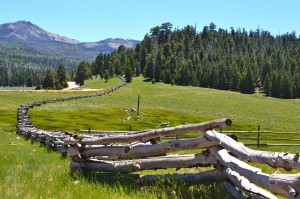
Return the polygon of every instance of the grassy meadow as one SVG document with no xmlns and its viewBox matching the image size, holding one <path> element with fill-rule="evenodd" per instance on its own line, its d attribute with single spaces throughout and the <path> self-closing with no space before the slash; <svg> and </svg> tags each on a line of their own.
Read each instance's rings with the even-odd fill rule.
<svg viewBox="0 0 300 199">
<path fill-rule="evenodd" d="M 133 82 L 111 94 L 96 98 L 85 99 L 63 103 L 48 104 L 40 108 L 33 109 L 30 114 L 35 124 L 43 128 L 49 128 L 53 129 L 62 128 L 72 131 L 89 128 L 94 129 L 128 130 L 131 125 L 134 131 L 146 128 L 158 128 L 161 123 L 169 122 L 172 126 L 181 124 L 201 122 L 225 117 L 233 120 L 233 125 L 225 129 L 244 130 L 256 130 L 259 123 L 261 126 L 261 130 L 286 131 L 300 132 L 300 100 L 288 100 L 265 97 L 261 94 L 246 95 L 235 92 L 193 87 L 173 86 L 160 83 L 143 82 L 143 78 L 134 78 Z M 145 113 L 140 116 L 127 111 L 132 107 L 137 109 L 137 103 L 138 95 L 141 96 L 140 112 Z M 97 78 L 86 83 L 85 88 L 97 88 L 97 84 L 102 85 Z M 113 79 L 103 85 L 107 84 L 111 81 L 118 83 L 119 79 Z M 134 119 L 122 121 L 130 116 Z"/>
<path fill-rule="evenodd" d="M 261 94 L 246 95 L 234 92 L 209 89 L 204 88 L 175 86 L 158 83 L 144 82 L 142 78 L 133 78 L 133 82 L 110 94 L 99 97 L 47 104 L 41 107 L 35 107 L 30 113 L 33 124 L 40 128 L 63 130 L 77 132 L 81 129 L 128 130 L 130 128 L 134 130 L 160 128 L 163 123 L 169 123 L 173 126 L 182 124 L 195 123 L 226 117 L 232 119 L 233 125 L 223 130 L 256 130 L 259 123 L 262 130 L 285 131 L 300 132 L 300 100 L 285 100 L 265 97 Z M 32 144 L 15 134 L 16 116 L 18 105 L 33 101 L 82 94 L 81 92 L 66 92 L 2 91 L 0 95 L 0 132 L 1 136 L 0 149 L 0 195 L 4 198 L 139 198 L 211 198 L 224 198 L 223 193 L 216 184 L 205 186 L 201 185 L 188 188 L 179 183 L 172 182 L 172 186 L 166 186 L 140 187 L 133 181 L 121 179 L 113 183 L 80 176 L 72 177 L 69 173 L 69 159 L 62 159 L 58 153 L 48 151 L 36 143 Z M 96 79 L 87 81 L 83 88 L 92 88 L 105 89 L 121 82 L 117 77 L 107 81 Z M 297 152 L 300 147 L 261 147 L 262 150 Z M 141 96 L 140 110 L 143 114 L 138 115 L 129 111 L 131 107 L 137 108 L 138 95 Z M 164 173 L 174 173 L 175 169 L 148 171 L 142 172 L 142 174 Z M 277 170 L 256 164 L 265 172 L 272 173 Z M 181 169 L 177 172 L 194 172 L 202 170 L 201 169 Z"/>
</svg>

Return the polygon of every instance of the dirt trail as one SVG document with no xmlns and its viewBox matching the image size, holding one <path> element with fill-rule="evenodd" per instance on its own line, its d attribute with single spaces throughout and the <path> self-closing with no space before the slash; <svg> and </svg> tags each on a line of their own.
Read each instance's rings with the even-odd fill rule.
<svg viewBox="0 0 300 199">
<path fill-rule="evenodd" d="M 68 82 L 67 81 L 68 87 L 63 89 L 64 90 L 71 90 L 75 88 L 79 88 L 79 84 L 78 86 L 75 82 L 70 82 L 72 81 Z"/>
<path fill-rule="evenodd" d="M 84 88 L 80 88 L 79 85 L 78 86 L 75 82 L 71 81 L 66 83 L 68 84 L 68 87 L 64 89 L 62 90 L 64 91 L 100 91 L 104 89 L 98 89 Z"/>
<path fill-rule="evenodd" d="M 93 91 L 101 91 L 104 89 L 98 89 L 84 88 L 80 88 L 79 85 L 78 85 L 74 82 L 66 82 L 68 83 L 68 87 L 61 90 L 42 90 L 44 89 L 38 90 L 0 90 L 0 92 L 66 92 L 64 91 L 71 92 L 76 92 Z"/>
</svg>

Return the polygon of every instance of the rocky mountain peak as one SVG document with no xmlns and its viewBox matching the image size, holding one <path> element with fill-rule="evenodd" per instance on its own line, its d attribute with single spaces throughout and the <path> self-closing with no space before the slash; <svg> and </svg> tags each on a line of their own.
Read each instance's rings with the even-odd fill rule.
<svg viewBox="0 0 300 199">
<path fill-rule="evenodd" d="M 75 44 L 80 43 L 79 41 L 62 36 L 52 33 L 46 31 L 36 25 L 35 25 L 28 21 L 18 21 L 14 23 L 8 23 L 0 25 L 0 39 L 3 40 L 9 40 L 11 39 L 25 41 L 59 41 L 61 42 Z"/>
</svg>

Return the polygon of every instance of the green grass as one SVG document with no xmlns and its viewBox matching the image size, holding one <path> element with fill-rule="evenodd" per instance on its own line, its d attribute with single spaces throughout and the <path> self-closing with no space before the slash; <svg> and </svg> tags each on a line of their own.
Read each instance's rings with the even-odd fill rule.
<svg viewBox="0 0 300 199">
<path fill-rule="evenodd" d="M 33 121 L 44 128 L 51 124 L 43 122 L 46 117 L 38 117 L 42 112 L 50 118 L 57 121 L 62 118 L 65 124 L 74 120 L 80 123 L 69 130 L 75 130 L 90 127 L 94 129 L 112 129 L 123 130 L 128 129 L 131 124 L 134 129 L 153 128 L 156 126 L 140 125 L 141 121 L 157 124 L 164 122 L 169 122 L 173 125 L 200 122 L 225 117 L 233 120 L 233 125 L 225 129 L 244 130 L 256 130 L 259 123 L 261 126 L 261 130 L 288 131 L 300 131 L 300 100 L 287 100 L 264 97 L 260 94 L 246 95 L 234 92 L 224 91 L 195 87 L 191 87 L 173 86 L 160 83 L 152 84 L 148 82 L 143 82 L 141 78 L 134 78 L 132 83 L 113 93 L 98 98 L 86 99 L 64 103 L 49 104 L 40 108 L 32 110 L 30 114 L 34 117 Z M 135 114 L 125 112 L 132 107 L 136 108 L 138 95 L 142 96 L 141 97 L 140 111 L 146 114 L 142 116 L 135 116 Z M 128 116 L 136 118 L 122 123 L 121 119 Z M 63 128 L 64 124 L 58 124 Z M 89 85 L 89 81 L 85 84 Z"/>
<path fill-rule="evenodd" d="M 114 78 L 110 79 L 107 81 L 103 80 L 105 79 L 101 79 L 98 77 L 99 78 L 93 77 L 93 79 L 91 80 L 86 80 L 84 85 L 79 88 L 90 88 L 95 89 L 108 88 L 118 84 L 122 82 L 121 81 L 119 78 Z"/>
<path fill-rule="evenodd" d="M 62 159 L 58 153 L 54 152 L 49 152 L 43 147 L 41 147 L 37 144 L 30 144 L 30 142 L 19 138 L 12 134 L 5 133 L 1 131 L 2 137 L 2 141 L 0 144 L 0 183 L 0 193 L 2 198 L 10 199 L 19 198 L 25 199 L 38 198 L 142 198 L 153 198 L 157 194 L 152 189 L 145 187 L 147 194 L 144 194 L 140 187 L 134 184 L 130 185 L 118 183 L 119 182 L 112 183 L 93 180 L 79 176 L 73 178 L 69 173 L 69 159 Z M 166 198 L 167 196 L 164 192 L 160 193 Z"/>
<path fill-rule="evenodd" d="M 226 117 L 233 120 L 233 125 L 223 130 L 256 130 L 259 123 L 262 130 L 287 131 L 300 131 L 300 100 L 288 100 L 267 98 L 259 94 L 247 95 L 226 91 L 220 91 L 204 88 L 173 86 L 160 83 L 143 82 L 143 78 L 134 78 L 132 83 L 110 94 L 99 97 L 47 104 L 41 107 L 36 107 L 29 112 L 34 125 L 46 129 L 62 129 L 76 132 L 81 129 L 129 130 L 130 125 L 133 130 L 160 128 L 160 124 L 168 122 L 173 126 L 181 124 L 196 123 Z M 0 92 L 0 195 L 4 198 L 139 198 L 212 198 L 222 198 L 223 194 L 216 184 L 205 186 L 201 185 L 188 188 L 174 182 L 170 185 L 163 185 L 159 184 L 153 187 L 140 187 L 133 183 L 129 185 L 128 181 L 120 180 L 114 183 L 87 178 L 80 176 L 73 178 L 69 173 L 69 159 L 61 159 L 60 154 L 53 152 L 49 152 L 44 148 L 18 137 L 15 133 L 16 112 L 19 105 L 38 100 L 49 99 L 73 95 L 81 95 L 81 92 L 62 92 L 58 93 L 44 92 L 22 92 L 13 91 L 9 92 Z M 106 83 L 98 78 L 86 82 L 84 87 L 105 89 L 120 82 L 119 78 L 113 78 Z M 260 147 L 259 150 L 288 151 L 293 153 L 299 151 L 297 147 Z M 144 113 L 140 115 L 127 111 L 132 107 L 136 108 L 139 94 L 141 97 L 140 111 Z M 174 173 L 175 169 L 168 170 L 146 171 L 141 174 L 166 173 Z M 266 166 L 255 164 L 265 172 L 272 173 L 278 170 Z M 178 172 L 196 172 L 204 169 L 182 169 Z M 131 120 L 123 120 L 130 116 Z M 181 153 L 188 153 L 196 151 L 187 151 Z"/>
</svg>

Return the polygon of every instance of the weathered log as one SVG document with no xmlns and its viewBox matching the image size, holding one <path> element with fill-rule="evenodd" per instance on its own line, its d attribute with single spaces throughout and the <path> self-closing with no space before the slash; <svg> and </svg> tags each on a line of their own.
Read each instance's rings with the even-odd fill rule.
<svg viewBox="0 0 300 199">
<path fill-rule="evenodd" d="M 207 140 L 204 136 L 199 138 L 197 138 L 182 140 L 175 140 L 163 143 L 156 144 L 152 145 L 141 144 L 137 145 L 113 146 L 103 146 L 95 148 L 87 148 L 82 152 L 80 154 L 83 158 L 86 158 L 98 156 L 109 156 L 108 159 L 117 159 L 134 158 L 138 158 L 160 156 L 164 155 L 168 152 L 174 151 L 194 149 L 202 149 L 218 145 L 217 142 Z M 69 149 L 73 151 L 75 149 Z M 78 152 L 75 154 L 79 154 L 79 151 Z M 69 154 L 71 155 L 71 151 Z"/>
<path fill-rule="evenodd" d="M 296 169 L 300 170 L 300 161 L 299 154 L 294 154 L 274 152 L 263 151 L 253 150 L 244 146 L 242 143 L 239 143 L 227 136 L 223 134 L 219 133 L 215 131 L 207 131 L 204 136 L 213 141 L 217 141 L 220 145 L 228 150 L 232 153 L 238 156 L 239 159 L 246 160 L 250 162 L 253 162 L 267 164 L 271 166 L 276 168 L 279 167 L 283 168 L 286 170 Z"/>
<path fill-rule="evenodd" d="M 300 174 L 273 174 L 272 176 L 268 174 L 262 173 L 260 169 L 253 167 L 238 159 L 228 154 L 226 150 L 219 147 L 211 147 L 209 150 L 213 156 L 215 156 L 220 163 L 248 179 L 251 182 L 269 190 L 277 194 L 290 198 L 300 198 Z"/>
<path fill-rule="evenodd" d="M 287 198 L 300 199 L 300 174 L 272 174 L 269 181 L 270 183 L 270 190 L 274 193 L 278 194 Z"/>
<path fill-rule="evenodd" d="M 95 136 L 95 135 L 97 136 L 96 132 L 97 133 L 99 133 L 99 136 L 102 136 L 106 134 L 108 135 L 121 134 L 125 134 L 123 135 L 137 133 L 146 132 L 150 130 L 136 131 L 117 131 L 101 130 L 93 130 L 89 129 L 89 130 L 80 129 L 79 131 L 81 132 L 88 133 L 94 133 L 91 135 Z"/>
<path fill-rule="evenodd" d="M 258 187 L 254 184 L 249 182 L 249 180 L 238 173 L 234 171 L 229 168 L 227 168 L 224 172 L 229 180 L 233 183 L 235 184 L 235 186 L 244 191 L 247 195 L 251 196 L 251 198 L 255 198 L 266 199 L 266 198 L 271 199 L 277 199 L 277 197 L 263 189 Z"/>
<path fill-rule="evenodd" d="M 261 170 L 255 167 L 251 166 L 244 162 L 230 155 L 229 154 L 226 149 L 222 149 L 221 147 L 214 146 L 216 147 L 213 147 L 209 148 L 209 152 L 214 156 L 215 156 L 218 161 L 223 165 L 233 170 L 247 178 L 249 181 L 267 189 L 269 189 L 269 181 L 270 175 L 268 174 L 262 173 Z"/>
<path fill-rule="evenodd" d="M 189 173 L 181 174 L 177 173 L 173 174 L 153 175 L 149 175 L 141 176 L 138 180 L 140 184 L 140 185 L 145 186 L 152 185 L 156 183 L 158 181 L 162 179 L 169 180 L 174 180 L 183 181 L 186 185 L 190 186 L 193 185 L 197 185 L 201 183 L 205 183 L 220 182 L 224 181 L 226 177 L 225 178 L 226 175 L 218 170 L 208 170 L 210 171 L 206 171 L 197 173 Z"/>
<path fill-rule="evenodd" d="M 124 142 L 128 143 L 136 141 L 141 141 L 141 142 L 152 139 L 153 138 L 179 134 L 186 132 L 203 132 L 210 129 L 223 127 L 231 125 L 231 120 L 229 119 L 218 119 L 220 120 L 215 120 L 213 121 L 195 124 L 185 125 L 181 126 L 171 127 L 160 129 L 156 129 L 146 132 L 124 135 L 119 135 L 115 137 L 107 137 L 91 139 L 73 140 L 66 139 L 64 144 L 79 144 L 79 143 L 87 145 L 103 144 L 120 142 Z"/>
<path fill-rule="evenodd" d="M 177 168 L 181 168 L 200 167 L 213 165 L 217 163 L 216 159 L 212 155 L 208 154 L 195 154 L 191 155 L 176 155 L 159 157 L 143 159 L 132 160 L 120 161 L 104 161 L 94 160 L 86 161 L 81 163 L 77 162 L 71 161 L 70 166 L 71 170 L 99 171 L 104 172 L 109 172 L 118 173 L 116 172 L 126 173 L 145 170 L 156 169 Z M 77 156 L 72 156 L 75 157 Z"/>
<path fill-rule="evenodd" d="M 226 197 L 225 195 L 224 198 L 228 198 L 241 199 L 245 199 L 249 198 L 245 196 L 242 191 L 237 188 L 237 187 L 233 185 L 233 183 L 226 181 L 224 181 L 220 183 L 221 188 L 227 192 L 229 194 L 230 194 L 228 197 L 226 193 Z"/>
</svg>

